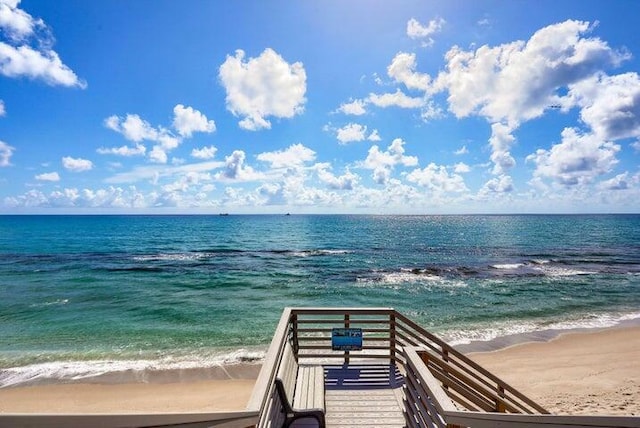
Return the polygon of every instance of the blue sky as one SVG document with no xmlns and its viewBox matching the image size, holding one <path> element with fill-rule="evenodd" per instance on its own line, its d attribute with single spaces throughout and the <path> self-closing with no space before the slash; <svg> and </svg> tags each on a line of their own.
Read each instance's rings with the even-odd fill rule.
<svg viewBox="0 0 640 428">
<path fill-rule="evenodd" d="M 633 1 L 332 1 L 61 1 L 0 0 L 0 213 L 372 213 L 376 214 L 640 212 L 640 44 L 634 30 L 640 27 L 640 3 Z"/>
</svg>

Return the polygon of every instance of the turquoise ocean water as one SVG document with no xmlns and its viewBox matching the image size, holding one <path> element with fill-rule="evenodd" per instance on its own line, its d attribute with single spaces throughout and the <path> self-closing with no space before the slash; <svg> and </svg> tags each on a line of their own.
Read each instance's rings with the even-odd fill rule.
<svg viewBox="0 0 640 428">
<path fill-rule="evenodd" d="M 199 369 L 242 361 L 260 361 L 284 306 L 392 306 L 454 344 L 551 329 L 597 328 L 640 319 L 640 215 L 513 216 L 228 216 L 0 216 L 0 386 L 93 379 L 107 373 L 125 373 L 133 377 L 150 370 Z"/>
</svg>

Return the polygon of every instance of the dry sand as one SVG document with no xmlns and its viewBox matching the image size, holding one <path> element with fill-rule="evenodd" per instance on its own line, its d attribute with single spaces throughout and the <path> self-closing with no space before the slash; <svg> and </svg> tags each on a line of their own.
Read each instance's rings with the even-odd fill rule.
<svg viewBox="0 0 640 428">
<path fill-rule="evenodd" d="M 472 358 L 504 380 L 523 392 L 552 412 L 565 414 L 640 415 L 640 327 L 606 329 L 598 332 L 567 334 L 546 343 L 528 343 L 493 352 L 471 354 Z M 0 413 L 26 413 L 35 412 L 58 413 L 94 413 L 193 412 L 244 409 L 252 391 L 254 380 L 239 374 L 229 379 L 174 383 L 103 384 L 71 384 L 35 386 L 0 389 Z M 255 378 L 257 369 L 250 371 Z"/>
<path fill-rule="evenodd" d="M 552 413 L 567 414 L 640 415 L 640 327 L 628 327 L 602 330 L 597 332 L 565 334 L 547 343 L 528 343 L 489 353 L 470 354 L 472 358 L 484 367 L 543 406 Z"/>
</svg>

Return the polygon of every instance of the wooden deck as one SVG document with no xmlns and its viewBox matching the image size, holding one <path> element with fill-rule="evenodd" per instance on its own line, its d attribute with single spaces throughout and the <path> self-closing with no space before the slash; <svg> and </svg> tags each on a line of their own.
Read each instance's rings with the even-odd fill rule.
<svg viewBox="0 0 640 428">
<path fill-rule="evenodd" d="M 360 427 L 379 428 L 398 428 L 406 426 L 402 409 L 402 387 L 405 381 L 395 365 L 383 364 L 352 364 L 346 365 L 325 365 L 326 411 L 327 427 L 336 428 L 342 427 L 349 428 Z"/>
</svg>

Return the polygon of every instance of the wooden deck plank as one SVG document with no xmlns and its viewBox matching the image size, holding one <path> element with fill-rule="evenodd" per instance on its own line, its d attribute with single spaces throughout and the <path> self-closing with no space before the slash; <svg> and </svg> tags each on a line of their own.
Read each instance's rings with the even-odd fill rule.
<svg viewBox="0 0 640 428">
<path fill-rule="evenodd" d="M 400 428 L 406 425 L 401 405 L 402 395 L 401 388 L 404 380 L 395 367 L 388 364 L 354 364 L 350 365 L 325 365 L 325 386 L 326 422 L 328 428 Z"/>
</svg>

